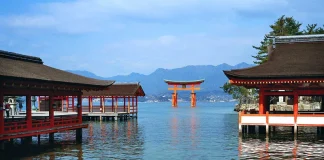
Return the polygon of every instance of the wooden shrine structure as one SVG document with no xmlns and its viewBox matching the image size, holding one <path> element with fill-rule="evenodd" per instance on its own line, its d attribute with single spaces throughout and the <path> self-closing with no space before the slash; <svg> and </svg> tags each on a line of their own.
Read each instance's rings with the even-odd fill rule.
<svg viewBox="0 0 324 160">
<path fill-rule="evenodd" d="M 180 81 L 164 80 L 168 85 L 169 86 L 168 90 L 173 90 L 172 97 L 172 107 L 177 107 L 178 105 L 178 95 L 177 91 L 181 91 L 186 90 L 191 91 L 191 107 L 196 107 L 196 95 L 195 90 L 200 90 L 200 84 L 204 82 L 204 79 L 200 80 L 186 81 Z"/>
<path fill-rule="evenodd" d="M 44 65 L 42 60 L 40 58 L 4 51 L 0 51 L 0 142 L 2 143 L 6 140 L 17 138 L 24 138 L 28 144 L 32 141 L 32 136 L 38 136 L 38 141 L 41 134 L 49 134 L 49 140 L 54 141 L 54 132 L 60 132 L 70 130 L 76 130 L 76 137 L 77 141 L 81 141 L 82 137 L 82 128 L 86 128 L 88 124 L 82 124 L 82 101 L 81 99 L 83 90 L 96 90 L 96 91 L 105 89 L 112 85 L 114 81 L 105 81 L 88 78 L 67 72 Z M 26 96 L 26 111 L 25 115 L 18 115 L 7 117 L 5 117 L 3 106 L 5 96 Z M 67 114 L 61 114 L 54 111 L 53 99 L 58 96 L 74 96 L 77 98 L 76 111 L 75 113 Z M 31 104 L 31 96 L 47 96 L 50 102 L 47 104 L 48 110 L 46 113 L 39 114 L 32 111 Z"/>
<path fill-rule="evenodd" d="M 124 116 L 128 116 L 137 117 L 138 111 L 138 96 L 145 96 L 145 93 L 142 87 L 139 83 L 116 83 L 103 90 L 91 91 L 83 90 L 82 100 L 88 101 L 83 106 L 83 117 L 94 117 L 98 116 L 103 117 L 113 117 Z M 58 96 L 53 98 L 56 105 L 56 111 L 69 112 L 76 112 L 76 105 L 75 100 L 76 102 L 77 97 L 73 96 Z M 48 98 L 40 96 L 39 101 L 40 111 L 47 111 L 49 107 L 46 107 L 48 102 Z"/>
<path fill-rule="evenodd" d="M 249 114 L 242 112 L 239 113 L 239 130 L 242 131 L 242 126 L 248 125 L 253 126 L 257 125 L 265 127 L 267 134 L 269 130 L 269 126 L 290 126 L 294 127 L 294 133 L 297 133 L 297 126 L 313 126 L 324 127 L 324 121 L 323 106 L 324 86 L 324 35 L 303 35 L 301 36 L 285 36 L 273 37 L 274 44 L 268 46 L 268 60 L 262 64 L 254 67 L 227 71 L 223 71 L 228 78 L 230 83 L 239 86 L 243 86 L 247 88 L 257 88 L 259 91 L 259 102 L 258 113 L 254 114 Z M 292 106 L 291 111 L 282 112 L 270 110 L 270 96 L 289 96 L 292 101 Z M 300 111 L 300 102 L 299 100 L 300 96 L 322 96 L 321 109 L 310 111 Z"/>
</svg>

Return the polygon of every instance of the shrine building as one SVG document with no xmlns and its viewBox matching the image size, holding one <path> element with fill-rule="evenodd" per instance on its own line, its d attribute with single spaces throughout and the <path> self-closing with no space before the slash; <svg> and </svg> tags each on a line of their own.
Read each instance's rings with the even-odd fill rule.
<svg viewBox="0 0 324 160">
<path fill-rule="evenodd" d="M 239 130 L 242 131 L 242 126 L 250 125 L 255 126 L 265 126 L 267 134 L 270 126 L 294 126 L 294 133 L 297 133 L 297 126 L 314 126 L 319 127 L 324 126 L 324 116 L 323 112 L 324 106 L 323 104 L 324 88 L 324 34 L 320 35 L 279 36 L 273 38 L 274 44 L 268 46 L 268 60 L 260 65 L 248 68 L 224 71 L 225 75 L 228 77 L 231 84 L 248 88 L 256 88 L 259 92 L 258 112 L 254 114 L 242 112 L 239 113 Z M 282 97 L 286 97 L 287 101 L 286 110 L 277 110 L 271 108 L 273 97 Z M 317 108 L 302 109 L 307 104 L 301 101 L 304 96 L 319 98 Z"/>
</svg>

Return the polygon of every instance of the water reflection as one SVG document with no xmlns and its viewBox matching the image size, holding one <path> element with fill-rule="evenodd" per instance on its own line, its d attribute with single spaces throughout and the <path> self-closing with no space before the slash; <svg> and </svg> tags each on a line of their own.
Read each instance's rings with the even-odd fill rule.
<svg viewBox="0 0 324 160">
<path fill-rule="evenodd" d="M 178 137 L 178 120 L 176 116 L 174 116 L 171 121 L 172 121 L 171 125 L 172 137 L 172 145 L 176 146 L 178 143 L 179 142 Z"/>
<path fill-rule="evenodd" d="M 323 138 L 315 133 L 303 133 L 305 134 L 300 134 L 296 137 L 293 136 L 293 134 L 282 134 L 272 135 L 269 139 L 263 135 L 253 134 L 247 135 L 243 135 L 239 136 L 238 141 L 238 154 L 240 159 L 323 159 L 324 157 L 323 153 L 324 153 L 323 147 L 324 143 Z"/>
<path fill-rule="evenodd" d="M 174 148 L 175 150 L 179 145 L 188 144 L 186 143 L 190 144 L 190 149 L 192 150 L 196 149 L 197 145 L 197 125 L 198 117 L 196 117 L 196 112 L 192 111 L 190 114 L 183 117 L 176 113 L 172 115 L 171 120 L 171 126 L 170 124 L 171 129 L 171 133 L 172 145 Z M 194 109 L 196 108 L 192 108 L 190 109 Z"/>
<path fill-rule="evenodd" d="M 48 144 L 48 135 L 41 135 L 41 145 L 37 145 L 37 137 L 33 137 L 32 145 L 26 146 L 28 147 L 20 145 L 20 140 L 16 140 L 13 147 L 6 157 L 1 156 L 0 159 L 23 159 L 27 160 L 34 159 L 47 159 L 51 160 L 58 159 L 141 159 L 143 155 L 143 150 L 144 140 L 141 129 L 138 125 L 137 119 L 131 119 L 131 120 L 119 122 L 89 122 L 89 126 L 87 129 L 83 129 L 83 144 L 76 144 L 75 139 L 75 131 L 72 131 L 60 133 L 55 133 L 55 144 Z M 19 154 L 14 153 L 18 150 L 19 150 Z"/>
<path fill-rule="evenodd" d="M 115 159 L 113 158 L 122 159 L 127 159 L 140 158 L 143 156 L 143 152 L 144 138 L 140 129 L 139 130 L 137 119 L 131 119 L 127 121 L 117 122 L 118 121 L 112 122 L 90 122 L 91 126 L 89 129 L 88 134 L 84 134 L 85 137 L 88 137 L 86 141 L 83 146 L 83 158 L 85 159 L 89 158 L 110 159 Z"/>
<path fill-rule="evenodd" d="M 191 133 L 190 137 L 192 142 L 192 149 L 196 149 L 197 145 L 197 138 L 196 131 L 197 127 L 196 120 L 197 122 L 196 112 L 191 112 L 190 125 L 191 132 L 189 133 Z"/>
</svg>

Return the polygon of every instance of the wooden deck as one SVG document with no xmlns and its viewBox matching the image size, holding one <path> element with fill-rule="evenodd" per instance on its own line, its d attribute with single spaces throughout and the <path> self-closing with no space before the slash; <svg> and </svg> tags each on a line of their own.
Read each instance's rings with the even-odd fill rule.
<svg viewBox="0 0 324 160">
<path fill-rule="evenodd" d="M 98 112 L 82 112 L 83 121 L 84 120 L 103 120 L 101 119 L 108 120 L 117 120 L 118 118 L 123 119 L 125 119 L 129 117 L 135 117 L 138 115 L 134 116 L 133 114 L 125 112 L 104 112 L 106 113 Z M 33 111 L 32 114 L 33 119 L 42 119 L 50 116 L 48 111 L 36 111 L 38 112 Z M 60 117 L 77 116 L 77 112 L 70 112 L 54 111 L 54 117 Z M 5 118 L 6 121 L 8 121 L 12 119 L 24 119 L 26 116 L 26 112 L 19 112 L 19 114 L 17 115 L 10 116 L 9 118 Z"/>
</svg>

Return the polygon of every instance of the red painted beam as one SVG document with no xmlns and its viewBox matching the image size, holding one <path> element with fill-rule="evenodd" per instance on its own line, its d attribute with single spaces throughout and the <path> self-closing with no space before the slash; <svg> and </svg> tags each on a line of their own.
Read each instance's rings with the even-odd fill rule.
<svg viewBox="0 0 324 160">
<path fill-rule="evenodd" d="M 265 113 L 264 98 L 264 89 L 261 88 L 259 91 L 259 114 L 264 114 Z"/>
</svg>

